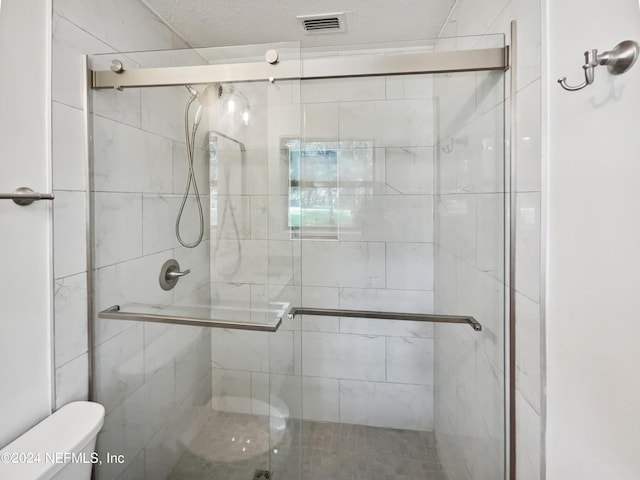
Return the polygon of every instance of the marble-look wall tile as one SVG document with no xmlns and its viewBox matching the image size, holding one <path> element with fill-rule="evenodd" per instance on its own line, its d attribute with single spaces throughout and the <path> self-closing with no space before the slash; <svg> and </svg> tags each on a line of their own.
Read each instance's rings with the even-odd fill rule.
<svg viewBox="0 0 640 480">
<path fill-rule="evenodd" d="M 385 245 L 381 243 L 357 243 L 309 241 L 302 244 L 302 256 L 305 260 L 302 265 L 302 284 L 310 286 L 341 286 L 375 288 L 383 288 L 385 281 Z"/>
<path fill-rule="evenodd" d="M 221 240 L 212 240 L 212 248 L 211 261 L 213 262 L 212 281 L 217 282 L 250 283 L 264 284 L 268 283 L 269 263 L 269 258 L 268 254 L 269 242 L 265 240 Z"/>
<path fill-rule="evenodd" d="M 57 8 L 54 7 L 52 41 L 52 100 L 80 109 L 83 105 L 83 89 L 82 85 L 83 79 L 81 73 L 83 66 L 82 54 L 95 54 L 116 52 L 111 46 L 100 40 L 86 30 L 72 23 L 58 14 Z"/>
<path fill-rule="evenodd" d="M 386 363 L 387 361 L 387 382 L 400 383 L 419 385 L 433 385 L 434 353 L 433 339 L 395 337 L 391 337 L 387 339 Z"/>
<path fill-rule="evenodd" d="M 541 349 L 539 343 L 530 341 L 531 338 L 539 338 L 541 329 L 541 313 L 540 305 L 521 294 L 516 293 L 516 317 L 518 321 L 516 332 L 518 352 L 517 361 L 517 383 L 520 396 L 529 403 L 530 407 L 539 414 L 541 413 Z"/>
<path fill-rule="evenodd" d="M 173 188 L 172 171 L 172 145 L 169 139 L 97 116 L 94 120 L 94 163 L 95 187 L 96 191 L 130 192 L 171 193 Z"/>
<path fill-rule="evenodd" d="M 212 406 L 215 410 L 242 413 L 250 413 L 252 410 L 251 393 L 251 373 L 246 371 L 228 370 L 213 368 L 212 375 Z"/>
<path fill-rule="evenodd" d="M 384 381 L 386 376 L 385 355 L 385 338 L 361 335 L 350 335 L 310 332 L 304 332 L 302 339 L 302 357 L 303 375 L 308 376 L 375 381 Z"/>
<path fill-rule="evenodd" d="M 102 480 L 116 480 L 124 472 L 144 448 L 144 433 L 142 421 L 132 412 L 129 404 L 123 402 L 105 416 L 104 424 L 98 436 L 97 443 L 97 452 L 108 452 L 112 454 L 124 456 L 125 463 L 109 463 L 103 462 L 98 467 L 98 477 Z"/>
<path fill-rule="evenodd" d="M 185 106 L 190 97 L 189 93 L 185 88 L 177 87 L 159 87 L 157 88 L 147 88 L 141 89 L 141 128 L 145 130 L 176 141 L 185 142 L 184 119 Z M 191 121 L 199 104 L 195 101 L 190 111 L 191 117 Z"/>
<path fill-rule="evenodd" d="M 153 50 L 179 48 L 183 48 L 187 46 L 175 33 L 161 24 L 159 19 L 142 3 L 119 0 L 107 3 L 96 0 L 56 0 L 55 7 L 55 12 L 75 24 L 81 26 L 119 51 Z M 123 28 L 122 21 L 105 21 L 109 19 L 126 19 L 126 25 L 130 28 Z"/>
<path fill-rule="evenodd" d="M 374 195 L 365 197 L 342 195 L 340 199 L 340 204 L 342 208 L 353 205 L 353 225 L 346 228 L 341 227 L 339 233 L 340 239 L 367 241 L 425 242 L 431 242 L 433 237 L 433 199 L 431 195 Z"/>
<path fill-rule="evenodd" d="M 303 105 L 303 138 L 305 142 L 325 140 L 335 140 L 341 138 L 339 128 L 339 112 L 340 104 L 336 103 L 312 103 Z"/>
<path fill-rule="evenodd" d="M 317 103 L 340 102 L 371 100 L 385 100 L 385 77 L 363 77 L 361 78 L 327 79 L 305 81 L 301 83 L 301 101 L 304 103 Z"/>
<path fill-rule="evenodd" d="M 54 101 L 52 107 L 52 150 L 53 172 L 53 187 L 57 190 L 84 190 L 86 186 L 86 165 L 84 149 L 84 116 L 82 111 Z"/>
<path fill-rule="evenodd" d="M 392 76 L 386 77 L 386 99 L 405 99 L 428 98 L 433 98 L 433 75 L 429 74 L 418 74 L 414 75 L 408 75 Z"/>
<path fill-rule="evenodd" d="M 141 257 L 143 252 L 143 206 L 142 195 L 138 194 L 106 193 L 94 193 L 95 225 L 95 264 L 97 268 Z"/>
<path fill-rule="evenodd" d="M 170 249 L 179 245 L 176 235 L 174 221 L 179 209 L 182 198 L 176 196 L 149 194 L 144 194 L 140 203 L 142 219 L 138 219 L 138 226 L 141 230 L 142 240 L 142 254 L 147 255 Z M 186 206 L 180 225 L 180 231 L 185 241 L 190 242 L 196 239 L 199 229 L 198 220 L 194 218 L 193 211 L 196 207 L 191 204 Z M 203 205 L 206 209 L 207 204 Z"/>
<path fill-rule="evenodd" d="M 141 386 L 144 380 L 143 331 L 142 325 L 138 324 L 95 348 L 95 382 L 96 398 L 104 405 L 107 412 L 111 412 L 120 403 Z"/>
<path fill-rule="evenodd" d="M 184 447 L 175 447 L 180 444 L 173 436 L 169 427 L 162 427 L 150 441 L 146 443 L 144 451 L 145 455 L 145 479 L 158 479 L 167 478 L 182 456 Z"/>
<path fill-rule="evenodd" d="M 340 140 L 376 140 L 377 145 L 386 147 L 399 146 L 429 146 L 434 144 L 432 123 L 433 109 L 433 102 L 429 99 L 417 99 L 413 100 L 399 100 L 340 103 Z M 388 122 L 388 118 L 395 118 L 393 123 Z"/>
<path fill-rule="evenodd" d="M 518 192 L 540 191 L 541 185 L 541 121 L 540 117 L 541 87 L 541 82 L 539 79 L 517 93 L 518 113 L 517 121 L 518 127 L 517 148 L 518 154 L 516 158 L 517 162 L 517 188 Z"/>
<path fill-rule="evenodd" d="M 88 339 L 87 334 L 87 305 L 86 301 L 87 291 L 87 284 L 86 273 L 55 280 L 54 307 L 55 322 L 54 327 L 55 353 L 55 366 L 59 367 L 87 352 Z"/>
<path fill-rule="evenodd" d="M 433 194 L 433 171 L 434 167 L 433 154 L 434 156 L 433 147 L 407 147 L 403 148 L 386 148 L 386 183 L 388 191 L 403 194 Z"/>
<path fill-rule="evenodd" d="M 218 369 L 289 374 L 293 373 L 294 354 L 293 349 L 293 332 L 285 330 L 280 331 L 267 337 L 263 332 L 256 332 L 236 330 L 222 330 L 213 334 L 211 339 L 212 349 L 212 359 L 214 367 Z"/>
<path fill-rule="evenodd" d="M 57 367 L 55 373 L 56 377 L 55 408 L 58 409 L 70 402 L 84 400 L 88 400 L 88 354 L 84 353 L 60 367 Z"/>
<path fill-rule="evenodd" d="M 86 200 L 84 192 L 77 192 L 55 191 L 56 199 L 53 206 L 54 224 L 54 278 L 60 278 L 70 276 L 86 271 Z"/>
<path fill-rule="evenodd" d="M 436 242 L 457 256 L 472 264 L 476 263 L 477 245 L 476 237 L 477 233 L 476 219 L 477 215 L 477 195 L 445 195 L 438 198 L 437 213 L 439 220 L 439 228 L 436 232 Z"/>
<path fill-rule="evenodd" d="M 433 422 L 433 387 L 429 386 L 396 384 L 340 380 L 340 422 L 391 428 L 397 428 L 415 430 L 432 430 Z"/>
<path fill-rule="evenodd" d="M 360 310 L 371 310 L 410 313 L 433 313 L 433 293 L 429 291 L 415 290 L 406 290 L 343 288 L 339 290 L 339 300 L 340 308 Z"/>
<path fill-rule="evenodd" d="M 389 242 L 386 246 L 386 256 L 387 288 L 392 289 L 423 290 L 433 290 L 433 245 L 421 243 L 409 243 Z"/>
<path fill-rule="evenodd" d="M 128 88 L 121 91 L 116 89 L 94 90 L 92 92 L 93 110 L 96 115 L 138 128 L 141 128 L 141 93 L 142 89 L 134 88 Z M 137 67 L 133 62 L 129 61 L 127 57 L 117 55 L 125 64 Z M 93 65 L 94 69 L 108 68 L 101 65 Z M 97 59 L 93 58 L 96 64 L 102 63 L 103 58 Z"/>
<path fill-rule="evenodd" d="M 504 196 L 501 194 L 485 194 L 477 196 L 477 221 L 476 225 L 477 231 L 477 267 L 482 271 L 487 273 L 498 280 L 504 281 L 505 236 L 504 213 Z"/>
<path fill-rule="evenodd" d="M 358 334 L 365 335 L 379 335 L 389 337 L 424 338 L 432 338 L 434 333 L 433 323 L 427 322 L 419 322 L 399 320 L 373 319 L 369 319 L 341 317 L 339 328 L 340 333 Z"/>
<path fill-rule="evenodd" d="M 339 409 L 339 380 L 331 378 L 309 377 L 302 377 L 303 397 L 303 418 L 309 420 L 332 422 L 340 422 Z"/>
<path fill-rule="evenodd" d="M 541 470 L 543 464 L 541 459 L 544 454 L 541 443 L 541 433 L 543 426 L 543 421 L 540 416 L 523 396 L 518 393 L 516 399 L 516 408 L 519 413 L 517 428 L 518 441 L 517 458 L 516 456 L 518 477 L 521 480 L 539 480 L 543 472 Z"/>
<path fill-rule="evenodd" d="M 517 193 L 516 220 L 516 260 L 518 268 L 516 270 L 516 286 L 517 290 L 535 302 L 539 302 L 540 294 L 540 212 L 541 206 L 540 193 Z"/>
<path fill-rule="evenodd" d="M 174 363 L 169 363 L 153 375 L 146 378 L 144 384 L 123 402 L 129 413 L 141 422 L 143 437 L 146 446 L 155 435 L 160 430 L 176 405 L 175 393 L 176 389 Z"/>
</svg>

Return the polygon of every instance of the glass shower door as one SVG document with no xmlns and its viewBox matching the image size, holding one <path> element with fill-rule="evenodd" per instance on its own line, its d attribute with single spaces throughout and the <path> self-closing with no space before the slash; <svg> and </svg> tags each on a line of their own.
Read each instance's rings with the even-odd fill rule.
<svg viewBox="0 0 640 480">
<path fill-rule="evenodd" d="M 288 169 L 282 169 L 280 138 L 299 137 L 299 80 L 274 82 L 256 82 L 92 90 L 93 161 L 92 180 L 94 311 L 94 398 L 107 408 L 106 424 L 98 439 L 98 452 L 124 455 L 124 463 L 98 465 L 98 479 L 238 479 L 269 478 L 274 472 L 286 471 L 299 479 L 301 389 L 299 374 L 299 329 L 287 316 L 288 307 L 301 304 L 299 280 L 300 242 L 280 219 L 286 205 Z M 281 61 L 299 65 L 299 47 L 293 43 L 272 45 L 93 56 L 93 70 L 108 70 L 111 60 L 118 59 L 126 69 L 198 66 L 250 62 L 270 48 L 278 49 Z"/>
</svg>

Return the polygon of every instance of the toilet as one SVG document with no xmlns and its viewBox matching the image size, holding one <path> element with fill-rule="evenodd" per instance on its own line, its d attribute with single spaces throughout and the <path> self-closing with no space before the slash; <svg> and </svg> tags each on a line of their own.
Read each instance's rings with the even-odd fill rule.
<svg viewBox="0 0 640 480">
<path fill-rule="evenodd" d="M 105 411 L 103 406 L 93 402 L 80 401 L 67 404 L 32 428 L 0 451 L 0 479 L 23 480 L 87 480 L 91 478 L 92 463 L 102 460 L 94 452 L 96 437 L 103 424 Z"/>
</svg>

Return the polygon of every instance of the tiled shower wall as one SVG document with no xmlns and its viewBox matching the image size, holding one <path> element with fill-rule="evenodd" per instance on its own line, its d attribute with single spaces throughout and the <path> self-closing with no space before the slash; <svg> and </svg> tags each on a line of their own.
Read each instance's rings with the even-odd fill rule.
<svg viewBox="0 0 640 480">
<path fill-rule="evenodd" d="M 250 251 L 251 242 L 263 242 L 270 262 L 251 262 L 251 257 L 241 260 L 255 270 L 242 269 L 216 288 L 245 290 L 245 295 L 268 287 L 272 291 L 289 290 L 288 300 L 308 307 L 359 309 L 430 313 L 433 308 L 433 122 L 432 79 L 428 76 L 303 81 L 285 96 L 269 95 L 269 150 L 253 154 L 252 135 L 248 135 L 249 164 L 244 175 L 264 183 L 256 190 L 269 194 L 267 198 L 247 189 L 242 201 L 252 204 L 243 217 L 240 197 L 231 200 L 237 204 L 238 223 L 245 226 L 243 252 Z M 422 430 L 433 429 L 433 327 L 427 324 L 396 321 L 307 316 L 292 323 L 286 321 L 277 334 L 215 331 L 212 336 L 215 398 L 235 397 L 264 398 L 267 372 L 281 377 L 279 384 L 292 386 L 278 391 L 293 415 L 316 420 Z M 304 238 L 293 242 L 287 225 L 288 161 L 280 151 L 281 138 L 300 135 L 300 102 L 303 116 L 302 141 L 339 145 L 339 159 L 360 154 L 368 170 L 355 188 L 346 166 L 339 166 L 340 208 L 349 205 L 355 213 L 353 226 L 338 228 L 337 239 L 323 240 Z M 260 207 L 269 224 L 263 227 L 247 212 L 255 212 Z M 226 401 L 220 408 L 245 411 L 245 405 Z M 300 385 L 294 379 L 302 374 L 303 412 L 299 412 Z M 245 90 L 246 97 L 252 98 L 251 90 Z M 263 345 L 268 338 L 271 351 Z M 369 141 L 373 148 L 362 147 Z"/>
<path fill-rule="evenodd" d="M 436 170 L 439 199 L 436 208 L 436 264 L 435 299 L 437 311 L 472 310 L 489 322 L 489 331 L 480 336 L 440 328 L 436 333 L 436 433 L 442 460 L 450 479 L 500 478 L 501 473 L 492 469 L 492 465 L 500 465 L 502 434 L 498 410 L 503 374 L 499 340 L 503 334 L 496 320 L 503 314 L 502 295 L 504 280 L 501 270 L 502 259 L 496 246 L 503 244 L 499 234 L 504 219 L 496 175 L 493 148 L 502 149 L 498 137 L 490 136 L 486 126 L 497 125 L 502 92 L 498 74 L 485 73 L 474 76 L 457 76 L 461 88 L 455 89 L 455 82 L 443 80 L 435 89 L 441 103 L 466 120 L 449 130 L 451 112 L 442 111 L 439 118 L 442 136 Z M 517 110 L 516 162 L 517 176 L 516 238 L 517 396 L 517 478 L 522 479 L 541 479 L 544 471 L 541 445 L 542 429 L 540 278 L 540 28 L 541 7 L 539 1 L 513 0 L 495 0 L 478 3 L 470 0 L 459 0 L 442 33 L 442 37 L 504 32 L 509 43 L 510 20 L 518 21 Z M 512 70 L 506 74 L 507 100 Z M 451 355 L 451 345 L 457 345 L 458 356 Z M 506 103 L 507 125 L 509 121 L 509 107 Z"/>
<path fill-rule="evenodd" d="M 131 302 L 165 304 L 180 300 L 203 288 L 208 296 L 209 243 L 206 238 L 201 246 L 190 251 L 178 245 L 172 228 L 187 172 L 182 122 L 186 93 L 179 89 L 98 91 L 94 98 L 95 195 L 96 279 L 95 303 L 98 310 L 114 304 Z M 55 304 L 56 406 L 87 397 L 88 386 L 86 253 L 86 163 L 83 148 L 82 76 L 82 54 L 115 53 L 120 51 L 180 48 L 187 46 L 139 2 L 113 2 L 58 0 L 54 1 L 53 78 L 53 148 L 55 203 L 54 215 L 56 296 Z M 171 469 L 199 406 L 203 407 L 210 400 L 210 338 L 208 330 L 99 319 L 95 332 L 95 397 L 108 410 L 104 428 L 98 440 L 100 450 L 125 454 L 125 464 L 100 467 L 99 478 L 160 478 Z M 157 283 L 161 265 L 171 257 L 193 271 L 174 291 L 164 293 Z M 197 157 L 200 185 L 206 185 L 208 154 L 200 148 Z M 193 213 L 187 213 L 182 229 L 188 239 L 198 231 Z M 131 66 L 135 64 L 131 57 L 118 56 Z M 188 212 L 193 212 L 193 199 L 189 199 Z M 108 68 L 98 60 L 94 67 Z"/>
</svg>

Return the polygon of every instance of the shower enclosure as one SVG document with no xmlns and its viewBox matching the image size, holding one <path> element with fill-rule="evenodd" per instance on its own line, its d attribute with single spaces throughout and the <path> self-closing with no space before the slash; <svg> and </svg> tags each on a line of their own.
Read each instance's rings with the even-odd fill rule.
<svg viewBox="0 0 640 480">
<path fill-rule="evenodd" d="M 294 43 L 100 55 L 92 57 L 87 100 L 91 182 L 91 281 L 92 395 L 108 412 L 97 445 L 103 459 L 107 452 L 124 460 L 97 465 L 97 479 L 343 480 L 372 478 L 442 480 L 506 478 L 505 245 L 506 170 L 504 132 L 506 51 L 502 35 L 307 50 Z"/>
</svg>

